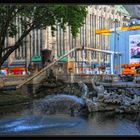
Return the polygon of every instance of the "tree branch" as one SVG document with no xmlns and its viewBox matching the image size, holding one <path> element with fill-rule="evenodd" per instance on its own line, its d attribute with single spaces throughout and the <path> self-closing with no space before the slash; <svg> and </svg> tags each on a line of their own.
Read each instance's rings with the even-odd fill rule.
<svg viewBox="0 0 140 140">
<path fill-rule="evenodd" d="M 16 45 L 14 45 L 10 48 L 9 46 L 8 49 L 9 49 L 4 55 L 1 62 L 3 64 L 5 60 L 7 60 L 10 54 L 14 51 L 21 45 L 22 41 L 30 32 L 33 28 L 33 25 L 32 27 L 25 31 L 18 40 L 15 44 Z"/>
<path fill-rule="evenodd" d="M 12 6 L 12 8 L 10 8 L 9 12 L 8 12 L 6 17 L 5 18 L 5 23 L 2 28 L 1 35 L 1 46 L 2 44 L 1 48 L 4 44 L 5 36 L 6 36 L 6 32 L 8 28 L 10 23 L 14 17 L 15 15 L 16 14 L 11 14 L 14 12 L 15 8 L 15 6 Z"/>
<path fill-rule="evenodd" d="M 2 49 L 2 53 L 3 52 L 7 50 L 12 48 L 13 46 L 14 48 L 13 44 L 12 46 L 8 46 L 8 47 Z"/>
<path fill-rule="evenodd" d="M 5 23 L 5 25 L 3 26 L 3 29 L 1 33 L 1 37 L 3 38 L 1 39 L 1 47 L 3 47 L 4 46 L 5 37 L 6 37 L 7 29 L 8 29 L 9 25 L 12 22 L 13 19 L 17 15 L 17 13 L 24 9 L 23 7 L 20 8 L 16 11 L 16 6 L 13 6 L 10 11 L 8 12 L 8 14 L 7 14 L 7 20 L 6 20 L 7 22 Z M 14 13 L 13 13 L 14 12 Z M 13 14 L 12 13 L 13 13 Z"/>
</svg>

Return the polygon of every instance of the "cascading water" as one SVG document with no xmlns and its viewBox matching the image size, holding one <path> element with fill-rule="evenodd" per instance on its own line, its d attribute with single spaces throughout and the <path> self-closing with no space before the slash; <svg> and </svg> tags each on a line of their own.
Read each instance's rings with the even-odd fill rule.
<svg viewBox="0 0 140 140">
<path fill-rule="evenodd" d="M 78 83 L 80 88 L 81 88 L 82 96 L 80 97 L 84 98 L 87 97 L 87 96 L 89 92 L 89 90 L 86 84 L 81 81 Z"/>
<path fill-rule="evenodd" d="M 0 135 L 30 135 L 28 134 L 35 135 L 70 135 L 124 135 L 140 135 L 139 123 L 128 120 L 124 118 L 118 118 L 113 115 L 110 117 L 106 114 L 107 112 L 100 113 L 94 112 L 93 117 L 91 113 L 89 116 L 78 116 L 72 117 L 69 115 L 67 115 L 71 113 L 71 108 L 73 108 L 76 114 L 80 109 L 81 111 L 81 107 L 88 105 L 89 109 L 95 107 L 95 111 L 97 106 L 96 103 L 98 98 L 96 97 L 89 99 L 89 90 L 86 84 L 82 83 L 84 84 L 81 84 L 81 98 L 71 95 L 60 94 L 58 95 L 49 95 L 44 98 L 45 99 L 40 99 L 33 101 L 32 112 L 32 114 L 30 109 L 29 108 L 29 112 L 24 112 L 20 115 L 18 116 L 17 117 L 15 113 L 14 116 L 7 116 L 10 118 L 4 118 L 0 120 Z M 52 114 L 53 115 L 48 115 L 48 114 Z M 131 118 L 134 116 L 130 117 Z"/>
<path fill-rule="evenodd" d="M 84 100 L 83 102 L 82 98 L 79 98 L 73 95 L 69 95 L 61 94 L 59 95 L 51 95 L 47 96 L 43 99 L 37 100 L 33 102 L 33 112 L 36 113 L 40 113 L 38 114 L 42 113 L 51 114 L 60 113 L 64 113 L 69 114 L 72 108 L 73 110 L 74 108 L 75 112 L 79 112 L 81 108 L 85 105 Z"/>
</svg>

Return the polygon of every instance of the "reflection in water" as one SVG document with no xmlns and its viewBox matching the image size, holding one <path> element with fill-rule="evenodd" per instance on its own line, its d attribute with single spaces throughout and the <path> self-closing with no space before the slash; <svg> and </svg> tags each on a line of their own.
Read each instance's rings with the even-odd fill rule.
<svg viewBox="0 0 140 140">
<path fill-rule="evenodd" d="M 22 135 L 26 134 L 37 135 L 140 135 L 140 127 L 137 121 L 136 120 L 136 116 L 132 115 L 116 115 L 110 112 L 111 113 L 94 113 L 87 116 L 72 117 L 68 115 L 59 114 L 55 115 L 30 115 L 26 113 L 16 116 L 14 113 L 13 116 L 2 118 L 1 117 L 0 124 L 0 135 L 9 135 L 18 134 Z"/>
</svg>

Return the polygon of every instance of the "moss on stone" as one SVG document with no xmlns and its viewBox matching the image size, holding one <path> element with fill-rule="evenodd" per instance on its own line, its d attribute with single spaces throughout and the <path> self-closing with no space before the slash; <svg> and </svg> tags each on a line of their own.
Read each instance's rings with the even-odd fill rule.
<svg viewBox="0 0 140 140">
<path fill-rule="evenodd" d="M 0 93 L 0 107 L 4 106 L 17 104 L 27 102 L 29 102 L 31 98 L 27 95 L 22 94 L 16 91 L 3 91 L 1 92 Z"/>
</svg>

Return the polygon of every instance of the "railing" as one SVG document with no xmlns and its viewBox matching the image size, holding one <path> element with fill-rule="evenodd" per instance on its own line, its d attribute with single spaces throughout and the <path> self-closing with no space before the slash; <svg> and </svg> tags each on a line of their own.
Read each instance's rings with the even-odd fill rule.
<svg viewBox="0 0 140 140">
<path fill-rule="evenodd" d="M 48 69 L 52 66 L 57 62 L 63 58 L 68 55 L 72 52 L 76 50 L 76 48 L 74 48 L 67 53 L 62 56 L 58 59 L 51 63 L 47 66 L 45 67 L 34 75 L 28 79 L 24 81 L 24 82 L 17 86 L 15 87 L 18 88 L 19 88 L 27 83 L 32 80 L 36 77 L 44 72 L 46 72 L 47 68 Z"/>
<path fill-rule="evenodd" d="M 44 75 L 47 69 L 47 70 L 53 66 L 54 66 L 54 64 L 66 56 L 75 51 L 83 50 L 81 47 L 77 47 L 70 50 L 71 50 L 53 62 L 48 65 L 38 72 L 26 80 L 25 81 L 17 86 L 16 86 L 16 88 L 19 88 L 31 81 L 34 80 L 34 82 L 39 82 L 40 81 L 40 83 L 43 77 L 43 75 L 41 79 L 41 76 L 40 76 L 40 78 L 37 78 L 38 76 L 41 75 L 41 74 L 44 75 L 45 78 L 45 75 Z M 84 48 L 85 50 L 89 50 L 89 51 L 97 51 L 97 52 L 113 54 L 114 52 L 108 50 L 100 50 L 100 49 L 88 48 L 88 47 L 86 47 Z M 118 53 L 118 52 L 115 52 L 115 53 Z"/>
<path fill-rule="evenodd" d="M 109 79 L 113 80 L 112 81 L 112 82 L 116 82 L 118 79 L 119 81 L 119 79 L 118 75 L 111 75 L 107 74 L 109 75 L 94 74 L 65 74 L 61 75 L 54 75 L 58 78 L 57 79 L 65 80 L 64 81 L 69 83 L 73 80 L 74 83 L 79 83 L 77 82 L 82 81 L 86 83 L 91 83 L 92 78 L 93 79 L 97 82 L 107 82 L 104 80 Z"/>
</svg>

